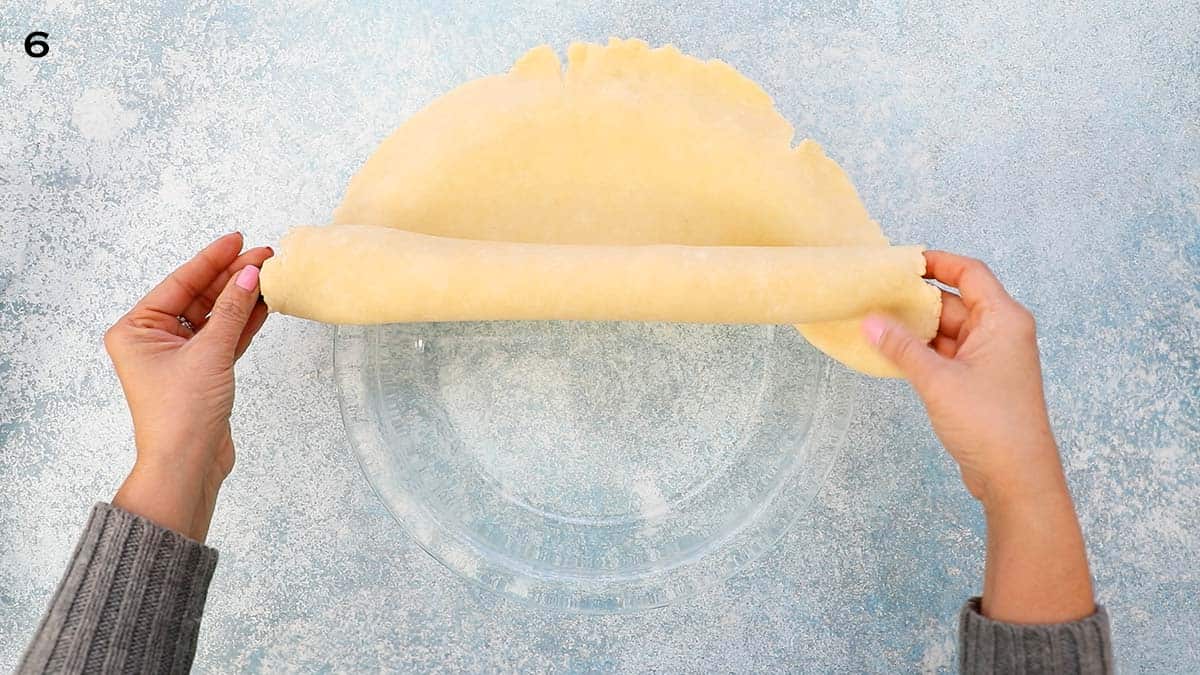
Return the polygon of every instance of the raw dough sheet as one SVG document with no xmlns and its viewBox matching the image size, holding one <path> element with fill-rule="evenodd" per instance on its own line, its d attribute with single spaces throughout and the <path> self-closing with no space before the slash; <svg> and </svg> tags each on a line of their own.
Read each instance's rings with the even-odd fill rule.
<svg viewBox="0 0 1200 675">
<path fill-rule="evenodd" d="M 506 74 L 471 81 L 430 103 L 387 138 L 351 182 L 333 220 L 336 225 L 366 225 L 437 236 L 442 239 L 389 236 L 372 228 L 300 230 L 286 238 L 262 272 L 263 295 L 271 309 L 341 324 L 417 320 L 572 318 L 794 323 L 816 347 L 853 368 L 873 375 L 896 376 L 895 368 L 865 341 L 857 328 L 867 311 L 888 312 L 926 340 L 936 334 L 941 293 L 920 279 L 925 267 L 918 248 L 893 248 L 863 206 L 845 173 L 809 139 L 792 146 L 793 130 L 760 87 L 720 61 L 699 61 L 669 47 L 654 49 L 637 40 L 613 40 L 607 45 L 573 44 L 565 69 L 549 46 L 532 49 Z M 543 245 L 533 248 L 507 247 L 504 242 Z M 541 282 L 559 285 L 555 291 L 535 288 Z"/>
</svg>

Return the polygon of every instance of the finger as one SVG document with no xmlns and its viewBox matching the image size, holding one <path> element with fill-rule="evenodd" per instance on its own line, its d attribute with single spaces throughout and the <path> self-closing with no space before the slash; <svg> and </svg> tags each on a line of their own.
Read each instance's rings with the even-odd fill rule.
<svg viewBox="0 0 1200 675">
<path fill-rule="evenodd" d="M 231 277 L 247 265 L 253 265 L 260 268 L 265 260 L 273 256 L 273 250 L 269 247 L 257 247 L 245 251 L 240 255 L 224 270 L 218 274 L 205 290 L 196 297 L 182 314 L 188 319 L 197 330 L 204 325 L 216 299 Z"/>
<path fill-rule="evenodd" d="M 959 343 L 956 339 L 943 335 L 937 335 L 929 345 L 939 355 L 947 359 L 953 359 L 956 355 Z"/>
<path fill-rule="evenodd" d="M 216 300 L 211 314 L 204 328 L 199 331 L 193 341 L 209 349 L 216 350 L 233 362 L 240 337 L 247 325 L 259 298 L 259 269 L 254 266 L 247 266 L 232 277 Z"/>
<path fill-rule="evenodd" d="M 220 272 L 208 286 L 196 297 L 192 301 L 183 314 L 197 329 L 202 327 L 211 311 L 217 297 L 227 284 L 231 276 L 237 273 L 248 264 L 261 268 L 262 263 L 273 255 L 273 250 L 269 247 L 257 247 L 243 252 L 225 269 Z"/>
<path fill-rule="evenodd" d="M 961 297 L 957 295 L 943 291 L 941 295 L 942 302 L 938 333 L 951 338 L 958 338 L 961 328 L 968 318 L 970 313 Z"/>
<path fill-rule="evenodd" d="M 961 291 L 963 300 L 967 307 L 982 301 L 998 301 L 1008 299 L 1008 295 L 1003 286 L 985 264 L 978 260 L 941 251 L 926 251 L 924 255 L 926 260 L 926 270 L 925 277 L 934 279 L 950 286 L 957 288 Z"/>
<path fill-rule="evenodd" d="M 234 232 L 217 239 L 193 258 L 179 267 L 136 304 L 134 309 L 147 309 L 173 316 L 181 315 L 189 305 L 212 281 L 218 274 L 232 263 L 241 249 L 242 237 L 240 233 Z"/>
<path fill-rule="evenodd" d="M 870 315 L 862 322 L 862 331 L 867 340 L 899 368 L 903 375 L 920 391 L 922 384 L 935 374 L 945 362 L 943 358 L 899 323 L 883 315 Z"/>
<path fill-rule="evenodd" d="M 268 309 L 265 303 L 260 300 L 256 304 L 247 323 L 239 339 L 235 354 L 235 360 L 241 357 L 263 325 L 268 316 Z"/>
</svg>

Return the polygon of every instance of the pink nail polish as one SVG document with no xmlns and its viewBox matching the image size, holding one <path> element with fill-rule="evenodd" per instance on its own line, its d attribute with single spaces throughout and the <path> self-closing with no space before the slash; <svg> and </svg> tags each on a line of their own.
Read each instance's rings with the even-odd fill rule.
<svg viewBox="0 0 1200 675">
<path fill-rule="evenodd" d="M 878 345 L 886 326 L 885 320 L 878 316 L 869 316 L 861 323 L 861 330 L 866 339 L 873 345 Z"/>
<path fill-rule="evenodd" d="M 235 283 L 241 288 L 248 291 L 254 290 L 258 283 L 259 273 L 259 269 L 252 265 L 246 265 L 238 274 Z"/>
</svg>

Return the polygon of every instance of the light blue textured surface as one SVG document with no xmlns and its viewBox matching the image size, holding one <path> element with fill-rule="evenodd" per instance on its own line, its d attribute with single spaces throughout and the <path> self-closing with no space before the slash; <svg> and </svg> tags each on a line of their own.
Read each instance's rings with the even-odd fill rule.
<svg viewBox="0 0 1200 675">
<path fill-rule="evenodd" d="M 1199 669 L 1200 371 L 1200 6 L 1193 2 L 991 3 L 945 9 L 938 3 L 596 3 L 404 3 L 374 8 L 343 3 L 81 3 L 8 0 L 0 9 L 0 443 L 0 669 L 14 664 L 63 568 L 91 502 L 109 497 L 133 458 L 127 412 L 99 341 L 104 328 L 161 276 L 220 232 L 240 228 L 254 244 L 274 242 L 289 224 L 325 221 L 348 178 L 379 140 L 403 119 L 460 81 L 503 70 L 531 45 L 622 35 L 726 60 L 763 85 L 799 133 L 820 141 L 851 175 L 871 212 L 897 241 L 917 241 L 982 257 L 1039 317 L 1049 403 L 1088 541 L 1100 599 L 1112 612 L 1117 658 L 1128 672 L 1195 672 Z M 607 618 L 547 616 L 467 587 L 414 547 L 370 492 L 347 450 L 333 392 L 330 332 L 320 326 L 274 317 L 240 366 L 235 428 L 239 464 L 223 492 L 210 541 L 222 551 L 196 656 L 199 671 L 382 668 L 881 671 L 940 670 L 953 666 L 955 610 L 980 585 L 982 519 L 903 382 L 868 382 L 848 448 L 816 508 L 769 554 L 719 589 L 667 610 Z M 23 35 L 38 28 L 50 32 L 51 56 L 36 62 L 21 53 Z"/>
</svg>

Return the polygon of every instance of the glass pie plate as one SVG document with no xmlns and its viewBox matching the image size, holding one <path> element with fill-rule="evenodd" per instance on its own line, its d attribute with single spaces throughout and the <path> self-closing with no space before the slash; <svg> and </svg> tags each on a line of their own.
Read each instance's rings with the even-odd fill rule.
<svg viewBox="0 0 1200 675">
<path fill-rule="evenodd" d="M 479 585 L 530 605 L 584 613 L 624 612 L 666 605 L 724 580 L 771 547 L 812 501 L 843 445 L 857 378 L 814 349 L 791 327 L 610 322 L 484 322 L 338 327 L 335 356 L 342 415 L 354 452 L 370 485 L 418 545 L 452 571 Z"/>
</svg>

